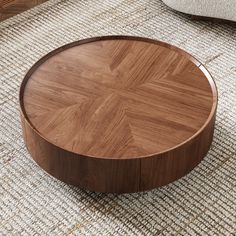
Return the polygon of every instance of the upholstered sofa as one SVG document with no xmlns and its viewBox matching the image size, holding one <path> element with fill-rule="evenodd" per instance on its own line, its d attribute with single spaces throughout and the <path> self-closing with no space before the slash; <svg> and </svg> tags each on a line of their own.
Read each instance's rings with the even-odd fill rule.
<svg viewBox="0 0 236 236">
<path fill-rule="evenodd" d="M 164 3 L 170 7 L 178 11 L 189 14 L 197 16 L 201 16 L 208 17 L 223 19 L 232 21 L 236 21 L 236 0 L 163 0 Z"/>
</svg>

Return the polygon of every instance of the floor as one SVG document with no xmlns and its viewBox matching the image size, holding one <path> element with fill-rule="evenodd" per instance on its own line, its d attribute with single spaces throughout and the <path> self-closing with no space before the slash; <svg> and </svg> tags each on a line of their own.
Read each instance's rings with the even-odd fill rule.
<svg viewBox="0 0 236 236">
<path fill-rule="evenodd" d="M 0 1 L 0 21 L 4 20 L 10 17 L 20 13 L 33 7 L 46 1 L 47 0 L 2 0 L 4 1 Z"/>
</svg>

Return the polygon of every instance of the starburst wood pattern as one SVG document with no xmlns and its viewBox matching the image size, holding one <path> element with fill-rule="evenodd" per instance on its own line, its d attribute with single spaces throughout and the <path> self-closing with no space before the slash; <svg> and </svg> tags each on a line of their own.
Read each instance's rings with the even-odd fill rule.
<svg viewBox="0 0 236 236">
<path fill-rule="evenodd" d="M 152 40 L 130 37 L 104 37 L 80 41 L 63 47 L 51 53 L 39 61 L 27 74 L 21 88 L 21 102 L 24 137 L 29 150 L 37 163 L 54 176 L 66 182 L 93 190 L 105 192 L 133 192 L 148 189 L 168 183 L 182 176 L 191 170 L 204 156 L 208 150 L 212 140 L 217 100 L 216 89 L 212 79 L 202 65 L 186 53 L 169 45 Z"/>
</svg>

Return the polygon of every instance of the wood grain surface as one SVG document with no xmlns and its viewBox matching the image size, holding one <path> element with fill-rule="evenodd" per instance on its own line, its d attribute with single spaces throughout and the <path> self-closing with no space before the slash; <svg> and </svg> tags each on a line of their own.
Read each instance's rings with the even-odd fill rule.
<svg viewBox="0 0 236 236">
<path fill-rule="evenodd" d="M 217 101 L 217 94 L 215 85 L 211 77 L 204 67 L 195 59 L 181 50 L 167 44 L 153 40 L 134 37 L 116 36 L 110 36 L 84 40 L 70 44 L 56 50 L 46 56 L 33 66 L 26 76 L 22 84 L 20 95 L 21 113 L 24 137 L 27 146 L 32 156 L 41 167 L 60 180 L 91 190 L 105 192 L 115 192 L 119 193 L 141 191 L 163 185 L 175 180 L 186 174 L 197 165 L 207 152 L 212 142 Z"/>
<path fill-rule="evenodd" d="M 22 12 L 31 8 L 48 0 L 0 0 L 0 21 L 8 18 Z"/>
</svg>

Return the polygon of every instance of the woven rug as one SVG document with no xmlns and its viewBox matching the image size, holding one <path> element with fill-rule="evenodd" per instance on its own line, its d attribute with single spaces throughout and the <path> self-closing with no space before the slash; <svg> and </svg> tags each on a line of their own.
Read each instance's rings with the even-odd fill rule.
<svg viewBox="0 0 236 236">
<path fill-rule="evenodd" d="M 205 22 L 192 21 L 185 15 L 174 12 L 158 0 L 52 0 L 29 11 L 0 23 L 0 235 L 102 235 L 236 235 L 236 33 L 234 25 Z M 33 162 L 25 147 L 21 134 L 19 114 L 18 95 L 19 87 L 25 73 L 40 57 L 52 50 L 64 44 L 83 38 L 111 34 L 122 34 L 148 37 L 164 41 L 176 45 L 192 54 L 204 63 L 214 78 L 218 87 L 219 101 L 214 139 L 211 150 L 199 166 L 189 174 L 181 179 L 164 187 L 147 192 L 121 195 L 95 193 L 82 190 L 65 184 L 49 176 Z"/>
</svg>

